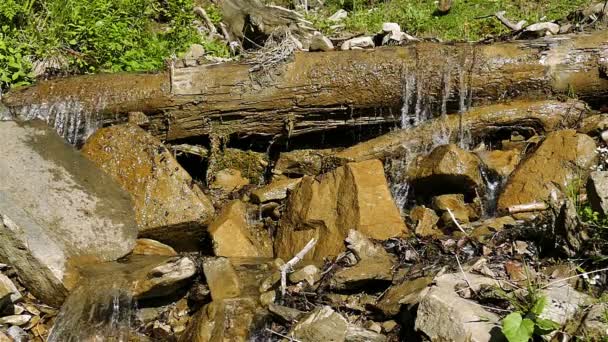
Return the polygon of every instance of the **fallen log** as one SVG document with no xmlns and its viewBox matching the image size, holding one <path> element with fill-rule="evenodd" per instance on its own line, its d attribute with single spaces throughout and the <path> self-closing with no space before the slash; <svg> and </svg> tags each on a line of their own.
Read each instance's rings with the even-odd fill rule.
<svg viewBox="0 0 608 342">
<path fill-rule="evenodd" d="M 274 69 L 251 72 L 252 66 L 244 63 L 208 65 L 173 70 L 158 74 L 111 74 L 79 76 L 40 82 L 32 87 L 17 89 L 5 95 L 1 101 L 19 118 L 44 118 L 67 138 L 74 142 L 100 125 L 124 121 L 129 111 L 145 112 L 149 119 L 149 130 L 161 139 L 172 140 L 214 134 L 263 137 L 292 136 L 347 126 L 355 127 L 402 122 L 402 111 L 405 121 L 465 110 L 469 107 L 517 98 L 536 99 L 559 94 L 575 94 L 578 98 L 594 103 L 604 100 L 608 92 L 608 82 L 600 70 L 608 55 L 608 30 L 590 34 L 564 35 L 528 41 L 516 41 L 489 45 L 418 43 L 405 47 L 319 53 L 296 53 L 292 60 Z"/>
</svg>

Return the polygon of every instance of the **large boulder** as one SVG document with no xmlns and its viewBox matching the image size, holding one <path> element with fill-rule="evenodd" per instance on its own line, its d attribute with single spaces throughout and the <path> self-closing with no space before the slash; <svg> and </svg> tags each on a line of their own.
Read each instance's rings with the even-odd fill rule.
<svg viewBox="0 0 608 342">
<path fill-rule="evenodd" d="M 2 141 L 0 164 L 0 255 L 0 262 L 9 264 L 15 268 L 27 287 L 38 298 L 49 304 L 56 305 L 63 301 L 67 292 L 64 282 L 68 262 L 82 258 L 109 261 L 117 259 L 130 252 L 135 243 L 137 229 L 130 200 L 117 184 L 43 123 L 36 121 L 25 123 L 7 121 L 0 123 L 0 134 Z"/>
<path fill-rule="evenodd" d="M 82 150 L 85 156 L 92 161 L 113 178 L 130 194 L 134 204 L 136 220 L 139 226 L 139 235 L 166 243 L 176 248 L 188 250 L 195 249 L 197 240 L 204 234 L 203 225 L 209 222 L 214 213 L 213 205 L 188 174 L 173 157 L 172 153 L 157 139 L 133 124 L 123 124 L 100 129 L 88 139 Z"/>
<path fill-rule="evenodd" d="M 476 154 L 490 170 L 494 172 L 502 177 L 508 177 L 515 169 L 521 160 L 521 152 L 516 149 L 511 149 L 509 150 L 500 150 L 482 151 L 476 152 Z"/>
<path fill-rule="evenodd" d="M 383 240 L 393 237 L 406 235 L 407 229 L 389 191 L 381 162 L 376 159 L 357 163 L 350 163 L 331 172 L 318 177 L 304 177 L 290 196 L 286 211 L 281 220 L 277 238 L 275 240 L 275 253 L 286 261 L 299 252 L 314 237 L 318 241 L 314 248 L 306 255 L 306 259 L 321 259 L 328 256 L 335 256 L 344 250 L 344 240 L 350 229 L 355 229 L 373 239 Z"/>
<path fill-rule="evenodd" d="M 522 162 L 510 177 L 498 200 L 497 210 L 506 211 L 510 206 L 548 200 L 552 191 L 565 194 L 569 186 L 575 182 L 585 181 L 590 171 L 591 167 L 595 165 L 597 160 L 596 144 L 592 138 L 583 134 L 579 134 L 573 130 L 563 130 L 550 133 L 532 156 Z"/>
<path fill-rule="evenodd" d="M 482 163 L 479 158 L 472 153 L 464 150 L 453 144 L 438 146 L 430 154 L 419 160 L 412 166 L 409 172 L 409 176 L 416 195 L 429 197 L 433 195 L 441 194 L 460 193 L 468 195 L 469 198 L 474 197 L 476 188 L 483 192 L 484 182 L 481 172 Z"/>
<path fill-rule="evenodd" d="M 273 252 L 271 238 L 267 231 L 263 226 L 253 224 L 248 216 L 248 209 L 246 204 L 239 200 L 235 200 L 224 207 L 216 219 L 209 225 L 208 230 L 212 238 L 215 255 L 226 257 L 273 257 Z"/>
</svg>

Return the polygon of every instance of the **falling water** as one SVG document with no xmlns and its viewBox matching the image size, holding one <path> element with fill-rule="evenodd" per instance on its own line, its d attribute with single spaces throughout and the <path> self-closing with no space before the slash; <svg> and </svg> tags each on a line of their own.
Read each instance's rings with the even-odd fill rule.
<svg viewBox="0 0 608 342">
<path fill-rule="evenodd" d="M 128 342 L 136 304 L 129 290 L 129 285 L 127 279 L 121 279 L 120 274 L 106 275 L 102 277 L 94 277 L 80 283 L 71 293 L 63 305 L 47 341 L 52 342 L 78 342 L 83 341 L 100 342 L 104 341 L 119 342 Z"/>
<path fill-rule="evenodd" d="M 26 106 L 20 109 L 16 114 L 19 119 L 26 120 L 40 119 L 46 122 L 57 131 L 58 134 L 71 144 L 80 144 L 98 128 L 101 123 L 100 117 L 97 112 L 105 106 L 101 99 L 94 110 L 88 110 L 80 101 L 66 100 L 52 103 L 32 104 Z"/>
<path fill-rule="evenodd" d="M 402 76 L 403 80 L 402 91 L 402 100 L 403 104 L 401 110 L 401 128 L 404 129 L 411 127 L 410 118 L 410 109 L 412 102 L 414 98 L 414 90 L 416 82 L 415 74 L 407 74 L 406 70 L 406 75 Z"/>
<path fill-rule="evenodd" d="M 483 200 L 483 211 L 482 215 L 485 217 L 489 217 L 494 216 L 496 211 L 498 195 L 502 184 L 502 178 L 498 175 L 494 174 L 490 174 L 486 169 L 482 167 L 480 171 L 482 178 L 485 184 L 485 192 Z"/>
</svg>

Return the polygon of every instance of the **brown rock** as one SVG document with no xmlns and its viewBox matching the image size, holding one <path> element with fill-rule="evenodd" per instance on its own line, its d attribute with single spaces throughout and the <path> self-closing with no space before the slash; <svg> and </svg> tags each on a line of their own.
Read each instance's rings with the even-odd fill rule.
<svg viewBox="0 0 608 342">
<path fill-rule="evenodd" d="M 416 162 L 409 172 L 409 177 L 417 194 L 424 196 L 429 196 L 448 193 L 459 193 L 466 194 L 470 197 L 474 197 L 475 189 L 483 189 L 484 183 L 480 170 L 481 163 L 478 157 L 472 153 L 468 152 L 453 144 L 439 146 L 428 155 Z"/>
<path fill-rule="evenodd" d="M 145 239 L 137 239 L 135 246 L 132 253 L 138 255 L 151 255 L 172 256 L 176 256 L 177 254 L 175 250 L 172 247 L 151 239 Z"/>
<path fill-rule="evenodd" d="M 286 211 L 281 220 L 277 237 L 275 241 L 275 251 L 279 257 L 288 260 L 301 250 L 311 238 L 316 238 L 318 242 L 312 250 L 306 255 L 305 259 L 321 259 L 327 256 L 335 256 L 344 250 L 344 241 L 349 229 L 355 229 L 374 239 L 382 240 L 406 234 L 406 227 L 389 191 L 381 162 L 376 159 L 358 163 L 351 163 L 316 178 L 304 177 L 290 196 Z"/>
<path fill-rule="evenodd" d="M 263 227 L 249 225 L 247 205 L 239 200 L 235 200 L 224 207 L 217 218 L 209 225 L 208 230 L 213 240 L 213 247 L 215 255 L 227 257 L 272 257 L 273 255 L 271 238 Z"/>
<path fill-rule="evenodd" d="M 213 181 L 210 187 L 214 189 L 219 189 L 227 193 L 238 190 L 250 183 L 249 179 L 242 177 L 241 171 L 232 169 L 224 169 L 217 172 Z"/>
<path fill-rule="evenodd" d="M 548 200 L 553 189 L 563 194 L 571 182 L 579 180 L 584 182 L 597 159 L 596 144 L 588 135 L 578 134 L 573 130 L 563 130 L 550 133 L 533 155 L 521 163 L 511 176 L 505 188 L 498 198 L 498 210 L 505 211 L 512 205 L 523 204 Z"/>
<path fill-rule="evenodd" d="M 415 231 L 416 235 L 422 237 L 434 236 L 438 236 L 442 235 L 441 231 L 437 229 L 436 225 L 439 219 L 434 210 L 427 208 L 423 206 L 416 206 L 411 210 L 410 214 L 410 218 L 416 222 L 416 226 Z"/>
<path fill-rule="evenodd" d="M 514 149 L 502 151 L 504 150 L 481 151 L 476 153 L 477 155 L 490 170 L 503 177 L 508 177 L 515 169 L 521 160 L 521 155 L 519 151 Z"/>
<path fill-rule="evenodd" d="M 208 175 L 216 177 L 221 170 L 228 169 L 236 170 L 240 171 L 242 177 L 246 178 L 253 184 L 260 184 L 264 179 L 264 175 L 266 168 L 268 165 L 268 157 L 266 154 L 252 151 L 245 151 L 233 148 L 226 148 L 220 151 L 213 152 L 209 162 Z"/>
<path fill-rule="evenodd" d="M 141 128 L 131 124 L 124 124 L 101 129 L 91 136 L 82 149 L 82 153 L 118 182 L 120 186 L 130 194 L 134 204 L 136 220 L 139 226 L 140 236 L 152 238 L 182 249 L 191 249 L 196 247 L 196 243 L 203 233 L 202 226 L 210 220 L 214 213 L 214 208 L 209 200 L 193 181 L 189 174 L 181 167 L 164 145 Z"/>
<path fill-rule="evenodd" d="M 434 279 L 431 277 L 422 277 L 411 280 L 407 280 L 399 284 L 390 287 L 386 293 L 376 305 L 385 315 L 389 317 L 397 315 L 400 311 L 401 305 L 405 305 L 418 304 L 428 289 L 427 286 L 431 284 Z"/>
<path fill-rule="evenodd" d="M 470 207 L 465 204 L 464 199 L 464 195 L 460 194 L 448 194 L 434 197 L 432 200 L 433 208 L 441 212 L 441 219 L 443 226 L 448 227 L 454 226 L 453 220 L 447 209 L 451 211 L 457 221 L 461 224 L 468 223 L 470 219 L 471 210 Z"/>
<path fill-rule="evenodd" d="M 267 185 L 257 189 L 252 192 L 251 195 L 252 200 L 256 203 L 262 203 L 270 201 L 275 201 L 285 199 L 287 196 L 287 192 L 292 190 L 301 182 L 301 178 L 287 178 L 283 179 L 274 181 Z"/>
<path fill-rule="evenodd" d="M 239 278 L 231 262 L 226 258 L 209 258 L 203 262 L 203 271 L 208 285 L 211 292 L 212 299 L 215 301 L 219 301 L 228 298 L 233 298 L 237 297 L 241 294 Z"/>
</svg>

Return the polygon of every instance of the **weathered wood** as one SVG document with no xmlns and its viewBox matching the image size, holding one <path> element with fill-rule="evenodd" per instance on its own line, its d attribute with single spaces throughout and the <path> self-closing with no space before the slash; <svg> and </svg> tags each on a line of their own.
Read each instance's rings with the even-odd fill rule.
<svg viewBox="0 0 608 342">
<path fill-rule="evenodd" d="M 41 82 L 34 86 L 11 91 L 1 101 L 21 118 L 41 117 L 71 134 L 84 131 L 83 121 L 93 128 L 100 124 L 121 121 L 129 111 L 143 111 L 150 119 L 149 130 L 163 139 L 172 140 L 215 133 L 262 136 L 294 135 L 327 130 L 342 126 L 358 126 L 400 122 L 402 103 L 409 102 L 404 111 L 411 116 L 427 116 L 460 111 L 471 105 L 475 106 L 517 98 L 534 99 L 560 94 L 575 94 L 581 99 L 597 103 L 606 99 L 608 83 L 599 67 L 608 60 L 608 30 L 590 34 L 564 35 L 529 41 L 517 41 L 488 45 L 419 43 L 408 46 L 367 50 L 320 53 L 297 53 L 293 60 L 273 70 L 250 72 L 251 65 L 240 63 L 209 65 L 174 70 L 159 74 L 121 74 L 80 76 Z"/>
</svg>

